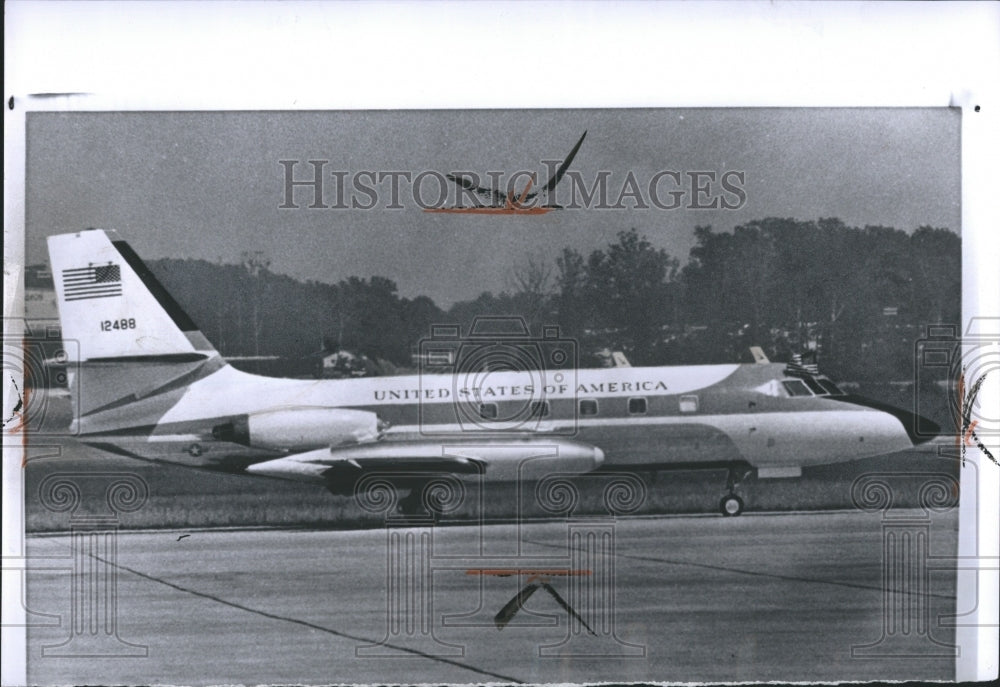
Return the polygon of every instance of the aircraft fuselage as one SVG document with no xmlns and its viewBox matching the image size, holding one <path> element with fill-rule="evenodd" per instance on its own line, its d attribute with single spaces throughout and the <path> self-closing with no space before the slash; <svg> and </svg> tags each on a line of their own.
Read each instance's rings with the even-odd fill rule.
<svg viewBox="0 0 1000 687">
<path fill-rule="evenodd" d="M 143 441 L 149 447 L 142 451 L 134 440 L 142 428 L 123 426 L 122 408 L 81 417 L 78 428 L 84 440 L 96 433 L 94 440 L 103 444 L 117 435 L 129 439 L 130 451 L 162 457 L 169 446 L 180 462 L 202 465 L 231 460 L 238 454 L 264 459 L 282 452 L 218 441 L 219 428 L 242 418 L 259 418 L 282 412 L 288 417 L 321 409 L 350 409 L 374 413 L 388 428 L 381 431 L 380 443 L 430 441 L 437 444 L 517 438 L 536 441 L 567 440 L 593 445 L 603 451 L 605 467 L 655 468 L 678 464 L 704 464 L 744 461 L 756 467 L 810 466 L 890 453 L 914 446 L 905 417 L 864 405 L 845 395 L 791 395 L 782 382 L 801 383 L 783 374 L 781 364 L 741 364 L 562 371 L 554 374 L 537 371 L 483 373 L 479 375 L 420 375 L 332 380 L 299 380 L 258 377 L 224 366 L 173 394 L 161 394 L 129 404 L 138 417 L 160 417 Z M 328 442 L 296 444 L 295 450 L 329 448 Z"/>
</svg>

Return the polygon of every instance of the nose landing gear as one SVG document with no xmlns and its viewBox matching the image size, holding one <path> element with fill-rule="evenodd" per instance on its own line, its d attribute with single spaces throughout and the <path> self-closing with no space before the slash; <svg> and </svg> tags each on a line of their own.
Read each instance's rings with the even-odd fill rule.
<svg viewBox="0 0 1000 687">
<path fill-rule="evenodd" d="M 741 498 L 733 492 L 723 497 L 720 503 L 720 510 L 723 516 L 730 517 L 734 517 L 740 515 L 743 510 L 744 504 Z"/>
<path fill-rule="evenodd" d="M 728 493 L 720 500 L 719 507 L 721 514 L 726 517 L 734 517 L 739 515 L 743 512 L 744 506 L 744 502 L 736 493 L 737 486 L 753 472 L 753 468 L 746 464 L 733 464 L 728 467 L 727 486 Z"/>
</svg>

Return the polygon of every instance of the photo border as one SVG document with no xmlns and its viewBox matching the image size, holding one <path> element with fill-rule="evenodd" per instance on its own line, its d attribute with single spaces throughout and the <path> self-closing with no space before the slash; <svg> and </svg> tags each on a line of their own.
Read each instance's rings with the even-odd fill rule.
<svg viewBox="0 0 1000 687">
<path fill-rule="evenodd" d="M 6 5 L 4 320 L 23 313 L 25 197 L 25 112 L 50 111 L 409 109 L 580 107 L 952 107 L 961 109 L 963 321 L 1000 315 L 1000 277 L 995 269 L 1000 211 L 995 202 L 1000 104 L 994 71 L 1000 49 L 995 31 L 1000 12 L 995 4 L 825 3 L 490 3 L 487 7 L 464 3 L 190 3 L 186 2 L 80 3 L 14 1 Z M 984 477 L 961 498 L 959 556 L 988 565 L 958 570 L 958 609 L 977 606 L 980 625 L 955 629 L 962 649 L 954 677 L 959 680 L 993 679 L 997 674 L 997 527 L 1000 513 L 994 467 L 972 449 Z M 17 437 L 4 436 L 3 557 L 23 556 L 22 457 Z M 3 628 L 3 684 L 24 684 L 24 628 Z M 510 73 L 511 88 L 461 77 L 463 64 L 474 67 L 492 64 Z M 981 390 L 982 404 L 1000 405 L 1000 382 L 994 377 Z M 426 78 L 400 78 L 400 61 Z M 343 66 L 361 57 L 362 67 L 345 73 Z M 5 414 L 15 401 L 5 384 Z M 12 580 L 4 570 L 4 591 Z"/>
</svg>

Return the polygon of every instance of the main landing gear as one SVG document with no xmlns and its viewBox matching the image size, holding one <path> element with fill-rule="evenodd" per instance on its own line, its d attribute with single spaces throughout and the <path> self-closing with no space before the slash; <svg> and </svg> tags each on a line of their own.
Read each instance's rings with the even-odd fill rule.
<svg viewBox="0 0 1000 687">
<path fill-rule="evenodd" d="M 743 512 L 744 506 L 744 502 L 736 493 L 736 487 L 753 472 L 753 468 L 745 464 L 736 464 L 728 466 L 727 487 L 728 493 L 720 500 L 719 507 L 721 514 L 726 517 L 734 517 L 739 515 Z"/>
</svg>

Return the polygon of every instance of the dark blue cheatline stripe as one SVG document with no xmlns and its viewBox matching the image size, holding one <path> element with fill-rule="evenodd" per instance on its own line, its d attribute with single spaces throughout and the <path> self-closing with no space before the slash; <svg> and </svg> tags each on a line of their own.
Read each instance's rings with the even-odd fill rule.
<svg viewBox="0 0 1000 687">
<path fill-rule="evenodd" d="M 113 241 L 114 246 L 171 318 L 176 325 L 184 332 L 199 331 L 195 324 L 157 279 L 126 241 Z"/>
<path fill-rule="evenodd" d="M 127 363 L 181 363 L 196 362 L 208 359 L 209 355 L 197 353 L 183 353 L 148 355 L 122 356 L 112 357 L 90 358 L 85 361 L 87 363 L 112 363 L 116 364 Z"/>
</svg>

